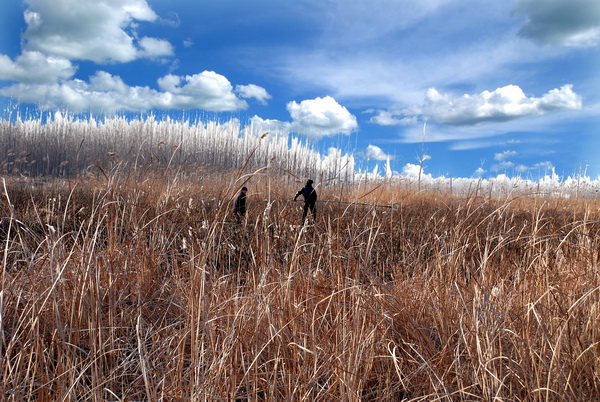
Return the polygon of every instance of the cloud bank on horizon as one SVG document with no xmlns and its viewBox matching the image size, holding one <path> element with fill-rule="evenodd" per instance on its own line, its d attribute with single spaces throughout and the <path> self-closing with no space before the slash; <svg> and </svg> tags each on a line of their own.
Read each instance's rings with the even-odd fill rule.
<svg viewBox="0 0 600 402">
<path fill-rule="evenodd" d="M 513 85 L 509 85 L 492 91 L 485 91 L 479 94 L 470 95 L 466 94 L 461 97 L 454 97 L 448 94 L 441 94 L 435 88 L 431 88 L 427 91 L 424 104 L 420 106 L 416 105 L 396 112 L 390 111 L 379 111 L 378 115 L 372 118 L 373 122 L 382 125 L 391 125 L 414 124 L 416 116 L 436 123 L 452 125 L 471 125 L 483 122 L 510 120 L 526 116 L 540 115 L 559 110 L 577 110 L 582 108 L 582 98 L 573 91 L 572 85 L 566 85 L 558 89 L 553 89 L 543 96 L 538 98 L 526 96 L 520 87 Z M 402 118 L 396 118 L 397 114 Z"/>
<path fill-rule="evenodd" d="M 591 67 L 582 74 L 585 80 L 575 83 L 555 72 L 546 80 L 536 79 L 537 63 L 560 61 L 577 51 L 589 56 L 600 44 L 600 3 L 596 0 L 537 0 L 493 1 L 483 7 L 473 0 L 376 0 L 369 2 L 330 0 L 321 3 L 301 2 L 289 5 L 266 1 L 275 16 L 298 29 L 300 39 L 263 42 L 256 40 L 243 49 L 244 37 L 236 37 L 228 53 L 248 74 L 221 73 L 213 68 L 197 68 L 208 55 L 199 53 L 197 64 L 182 66 L 178 54 L 194 50 L 204 38 L 186 32 L 183 38 L 168 37 L 169 32 L 184 31 L 186 21 L 183 14 L 156 11 L 160 5 L 147 0 L 25 0 L 20 55 L 0 54 L 0 96 L 36 105 L 39 109 L 102 113 L 192 110 L 219 112 L 250 111 L 254 116 L 248 121 L 261 130 L 301 134 L 316 140 L 332 135 L 357 133 L 370 142 L 377 127 L 397 128 L 396 138 L 382 141 L 408 143 L 420 141 L 420 126 L 426 120 L 433 131 L 427 139 L 440 142 L 463 141 L 499 135 L 509 127 L 500 124 L 583 110 L 587 104 L 595 114 L 598 108 L 597 81 Z M 132 77 L 119 74 L 118 66 L 143 61 L 155 66 L 156 76 L 143 84 L 132 84 Z M 364 152 L 366 159 L 378 160 L 393 159 L 380 147 L 369 143 Z M 263 16 L 233 16 L 232 24 L 240 23 L 255 27 L 264 24 Z M 246 77 L 273 83 L 273 88 L 248 82 Z M 269 113 L 278 105 L 288 113 L 289 119 L 281 119 L 281 113 Z M 509 168 L 507 157 L 519 156 L 516 152 L 497 162 Z M 493 19 L 495 28 L 487 27 Z M 360 115 L 368 117 L 359 123 Z"/>
</svg>

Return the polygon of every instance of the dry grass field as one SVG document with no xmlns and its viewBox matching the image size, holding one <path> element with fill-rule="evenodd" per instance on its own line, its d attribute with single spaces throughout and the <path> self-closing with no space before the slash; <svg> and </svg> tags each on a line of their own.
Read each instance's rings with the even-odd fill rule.
<svg viewBox="0 0 600 402">
<path fill-rule="evenodd" d="M 317 222 L 301 227 L 301 203 L 290 200 L 301 185 L 274 175 L 170 174 L 148 172 L 43 181 L 8 176 L 0 189 L 1 294 L 0 299 L 0 393 L 2 400 L 113 401 L 154 400 L 382 400 L 583 401 L 600 399 L 600 200 L 569 200 L 524 196 L 501 198 L 411 192 L 385 183 L 346 187 L 320 185 Z M 247 219 L 238 226 L 231 214 L 232 199 L 243 184 L 249 188 Z"/>
</svg>

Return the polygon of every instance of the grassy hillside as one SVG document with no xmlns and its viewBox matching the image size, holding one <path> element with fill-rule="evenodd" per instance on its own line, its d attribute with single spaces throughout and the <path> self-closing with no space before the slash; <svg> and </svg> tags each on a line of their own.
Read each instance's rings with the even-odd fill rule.
<svg viewBox="0 0 600 402">
<path fill-rule="evenodd" d="M 387 184 L 346 187 L 341 184 L 318 186 L 320 200 L 316 224 L 300 227 L 301 203 L 289 201 L 303 183 L 268 175 L 215 174 L 199 171 L 189 175 L 139 172 L 130 175 L 110 174 L 72 180 L 6 179 L 0 199 L 2 262 L 0 393 L 5 400 L 172 400 L 177 399 L 360 400 L 588 400 L 600 397 L 600 202 L 520 197 L 502 198 L 415 193 Z M 242 184 L 249 188 L 247 221 L 238 226 L 231 215 L 231 201 Z"/>
</svg>

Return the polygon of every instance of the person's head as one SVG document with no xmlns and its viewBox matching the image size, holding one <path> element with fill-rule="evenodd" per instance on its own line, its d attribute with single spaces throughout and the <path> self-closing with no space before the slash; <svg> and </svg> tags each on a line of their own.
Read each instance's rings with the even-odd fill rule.
<svg viewBox="0 0 600 402">
<path fill-rule="evenodd" d="M 306 186 L 312 186 L 313 182 L 313 180 L 309 179 L 308 179 L 306 183 Z"/>
<path fill-rule="evenodd" d="M 243 186 L 245 187 L 242 187 L 241 191 L 245 193 L 245 191 L 246 193 L 248 189 L 246 188 L 248 187 Z"/>
</svg>

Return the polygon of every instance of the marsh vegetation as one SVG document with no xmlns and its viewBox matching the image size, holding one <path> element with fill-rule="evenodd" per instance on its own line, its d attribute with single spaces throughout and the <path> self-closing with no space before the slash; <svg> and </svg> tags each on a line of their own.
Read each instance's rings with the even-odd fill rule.
<svg viewBox="0 0 600 402">
<path fill-rule="evenodd" d="M 276 178 L 265 175 L 249 180 L 249 215 L 242 225 L 233 224 L 229 202 L 241 182 L 238 176 L 209 175 L 169 177 L 147 174 L 143 177 L 117 176 L 43 182 L 6 179 L 1 206 L 2 282 L 2 389 L 4 399 L 169 400 L 173 399 L 382 400 L 494 400 L 583 400 L 600 395 L 599 206 L 598 202 L 531 198 L 497 199 L 416 194 L 381 185 L 356 204 L 351 189 L 321 188 L 322 198 L 339 201 L 320 203 L 316 224 L 299 227 L 300 205 L 288 201 L 295 188 L 278 185 Z"/>
<path fill-rule="evenodd" d="M 591 400 L 600 397 L 600 204 L 596 199 L 543 197 L 539 193 L 494 195 L 474 187 L 472 193 L 456 194 L 440 191 L 415 192 L 414 187 L 395 180 L 336 180 L 317 179 L 319 198 L 317 220 L 301 227 L 301 204 L 289 201 L 310 171 L 250 162 L 257 144 L 232 168 L 214 168 L 204 163 L 174 164 L 177 150 L 169 143 L 133 153 L 126 159 L 112 161 L 104 148 L 97 155 L 110 158 L 64 175 L 56 169 L 51 175 L 4 171 L 0 199 L 1 290 L 0 301 L 0 390 L 3 400 L 461 400 Z M 235 224 L 230 204 L 241 186 L 248 186 L 248 214 L 243 224 Z M 152 155 L 151 149 L 170 150 Z"/>
</svg>

